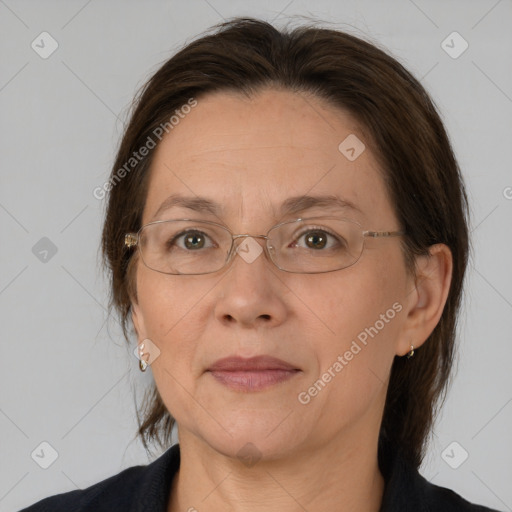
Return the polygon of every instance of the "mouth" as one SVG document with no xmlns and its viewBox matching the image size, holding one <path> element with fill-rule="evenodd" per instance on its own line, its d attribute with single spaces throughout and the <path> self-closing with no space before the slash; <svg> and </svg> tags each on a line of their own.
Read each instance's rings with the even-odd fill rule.
<svg viewBox="0 0 512 512">
<path fill-rule="evenodd" d="M 251 358 L 230 357 L 219 360 L 206 370 L 208 371 L 214 378 L 219 383 L 233 390 L 247 392 L 263 390 L 282 382 L 289 380 L 299 373 L 301 370 L 286 362 L 270 356 L 259 356 Z"/>
</svg>

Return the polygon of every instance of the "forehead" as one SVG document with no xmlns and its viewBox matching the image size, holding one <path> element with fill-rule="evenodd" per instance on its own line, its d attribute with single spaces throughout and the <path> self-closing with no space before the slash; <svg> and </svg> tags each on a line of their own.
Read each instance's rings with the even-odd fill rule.
<svg viewBox="0 0 512 512">
<path fill-rule="evenodd" d="M 327 150 L 330 155 L 336 155 L 338 151 L 340 128 L 348 134 L 360 131 L 355 119 L 347 113 L 303 92 L 294 92 L 282 90 L 267 89 L 257 93 L 249 98 L 236 92 L 226 91 L 208 94 L 198 99 L 196 107 L 176 125 L 159 147 L 160 151 L 174 150 L 176 164 L 200 157 L 215 160 L 216 154 L 237 151 L 246 154 L 253 152 L 265 158 L 291 157 L 290 148 L 296 152 L 295 160 L 300 164 L 300 157 L 306 153 L 311 153 L 311 157 L 317 158 Z M 233 160 L 237 160 L 237 155 L 233 154 Z"/>
<path fill-rule="evenodd" d="M 202 196 L 217 200 L 224 215 L 261 216 L 264 211 L 275 217 L 281 204 L 290 197 L 304 195 L 335 195 L 358 206 L 361 215 L 357 220 L 371 219 L 371 210 L 382 216 L 391 209 L 378 166 L 355 119 L 347 113 L 309 95 L 287 91 L 265 90 L 250 98 L 232 92 L 219 92 L 198 98 L 196 106 L 165 136 L 157 147 L 152 164 L 150 183 L 144 216 L 146 223 L 169 196 L 177 193 L 189 196 Z M 355 160 L 351 160 L 339 149 L 344 140 L 360 142 L 365 148 Z"/>
</svg>

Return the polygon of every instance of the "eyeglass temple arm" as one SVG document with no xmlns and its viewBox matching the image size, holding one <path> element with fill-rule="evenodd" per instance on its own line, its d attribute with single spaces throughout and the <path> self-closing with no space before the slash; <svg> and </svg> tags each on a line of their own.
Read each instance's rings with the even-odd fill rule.
<svg viewBox="0 0 512 512">
<path fill-rule="evenodd" d="M 363 236 L 368 237 L 386 237 L 401 236 L 405 234 L 405 231 L 363 231 Z"/>
</svg>

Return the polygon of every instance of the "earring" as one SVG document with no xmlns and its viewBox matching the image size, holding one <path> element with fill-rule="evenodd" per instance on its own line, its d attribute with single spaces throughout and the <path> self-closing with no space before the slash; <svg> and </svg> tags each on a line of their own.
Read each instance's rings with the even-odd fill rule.
<svg viewBox="0 0 512 512">
<path fill-rule="evenodd" d="M 413 358 L 414 352 L 414 347 L 415 346 L 411 345 L 411 351 L 407 354 L 407 358 L 410 359 L 412 356 Z"/>
<path fill-rule="evenodd" d="M 144 353 L 144 342 L 143 342 L 138 346 L 139 360 L 139 367 L 142 372 L 145 372 L 148 365 L 147 360 L 149 357 L 149 353 Z M 144 359 L 145 356 L 147 356 L 147 359 Z"/>
</svg>

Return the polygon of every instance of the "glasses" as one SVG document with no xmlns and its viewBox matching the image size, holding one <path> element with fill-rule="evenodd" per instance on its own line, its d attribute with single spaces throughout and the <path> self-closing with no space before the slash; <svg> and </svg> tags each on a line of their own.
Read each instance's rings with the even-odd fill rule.
<svg viewBox="0 0 512 512">
<path fill-rule="evenodd" d="M 196 275 L 214 273 L 224 268 L 229 263 L 236 252 L 248 262 L 254 261 L 262 251 L 262 246 L 252 239 L 261 238 L 267 240 L 264 249 L 270 261 L 282 271 L 297 273 L 322 273 L 335 271 L 349 267 L 358 261 L 363 251 L 365 239 L 369 237 L 374 238 L 392 237 L 404 235 L 404 231 L 364 231 L 359 223 L 348 219 L 335 217 L 312 217 L 283 222 L 272 227 L 266 235 L 233 234 L 224 226 L 215 222 L 186 219 L 156 221 L 145 225 L 136 233 L 126 233 L 124 243 L 127 248 L 137 246 L 144 264 L 152 270 L 166 274 L 181 275 Z M 245 243 L 235 244 L 235 239 L 246 239 Z"/>
</svg>

